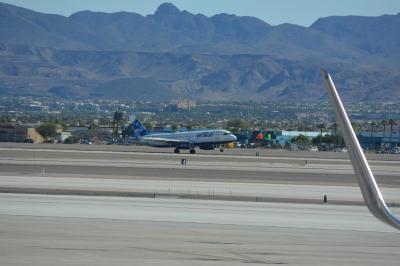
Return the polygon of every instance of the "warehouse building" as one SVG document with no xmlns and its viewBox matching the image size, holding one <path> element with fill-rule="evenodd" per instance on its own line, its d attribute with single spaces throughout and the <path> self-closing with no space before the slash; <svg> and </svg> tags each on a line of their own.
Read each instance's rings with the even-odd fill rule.
<svg viewBox="0 0 400 266">
<path fill-rule="evenodd" d="M 35 128 L 27 125 L 15 125 L 11 123 L 0 123 L 0 142 L 24 142 L 39 143 L 43 143 L 44 141 L 43 137 L 37 132 Z"/>
</svg>

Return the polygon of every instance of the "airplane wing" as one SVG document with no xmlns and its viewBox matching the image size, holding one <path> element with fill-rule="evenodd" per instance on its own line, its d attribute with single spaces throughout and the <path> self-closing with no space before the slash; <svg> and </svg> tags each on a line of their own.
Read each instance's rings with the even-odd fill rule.
<svg viewBox="0 0 400 266">
<path fill-rule="evenodd" d="M 340 98 L 330 75 L 327 71 L 322 69 L 321 73 L 324 78 L 325 79 L 332 102 L 338 124 L 342 131 L 344 140 L 346 144 L 350 158 L 352 164 L 365 202 L 372 214 L 385 223 L 394 227 L 395 228 L 400 230 L 400 221 L 390 210 L 385 203 L 383 197 L 372 172 L 362 150 Z"/>
<path fill-rule="evenodd" d="M 189 145 L 189 143 L 188 141 L 172 139 L 158 137 L 154 137 L 146 136 L 144 139 L 148 141 L 150 141 L 154 143 L 164 144 L 168 144 L 168 145 L 172 146 L 187 145 L 185 144 Z"/>
</svg>

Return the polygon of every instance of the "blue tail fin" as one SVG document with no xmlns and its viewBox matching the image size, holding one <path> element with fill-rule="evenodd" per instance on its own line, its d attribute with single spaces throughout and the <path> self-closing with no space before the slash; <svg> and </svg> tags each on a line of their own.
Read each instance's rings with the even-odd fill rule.
<svg viewBox="0 0 400 266">
<path fill-rule="evenodd" d="M 138 139 L 143 136 L 148 134 L 148 132 L 145 128 L 140 122 L 139 120 L 135 119 L 132 123 L 133 133 L 133 137 L 136 139 Z"/>
</svg>

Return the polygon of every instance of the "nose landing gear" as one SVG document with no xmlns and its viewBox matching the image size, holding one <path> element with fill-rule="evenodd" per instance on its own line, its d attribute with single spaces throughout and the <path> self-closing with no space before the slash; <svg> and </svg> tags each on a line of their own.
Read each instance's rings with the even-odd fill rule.
<svg viewBox="0 0 400 266">
<path fill-rule="evenodd" d="M 196 153 L 195 149 L 195 145 L 192 143 L 189 144 L 190 154 L 195 154 Z"/>
</svg>

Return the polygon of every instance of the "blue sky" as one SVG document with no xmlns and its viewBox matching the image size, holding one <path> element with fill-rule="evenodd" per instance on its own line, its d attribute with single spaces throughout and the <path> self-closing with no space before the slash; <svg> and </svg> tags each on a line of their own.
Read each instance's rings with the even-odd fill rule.
<svg viewBox="0 0 400 266">
<path fill-rule="evenodd" d="M 171 2 L 180 9 L 185 9 L 194 14 L 201 13 L 209 16 L 220 13 L 224 13 L 253 16 L 257 17 L 273 25 L 277 25 L 286 22 L 306 26 L 310 26 L 317 18 L 333 15 L 351 15 L 374 16 L 386 14 L 396 14 L 400 12 L 400 0 L 294 0 L 172 0 L 168 1 L 154 0 L 0 0 L 0 1 L 28 8 L 37 11 L 47 13 L 60 14 L 68 16 L 72 13 L 83 10 L 87 10 L 109 12 L 124 11 L 135 12 L 143 15 L 152 14 L 162 2 Z"/>
</svg>

